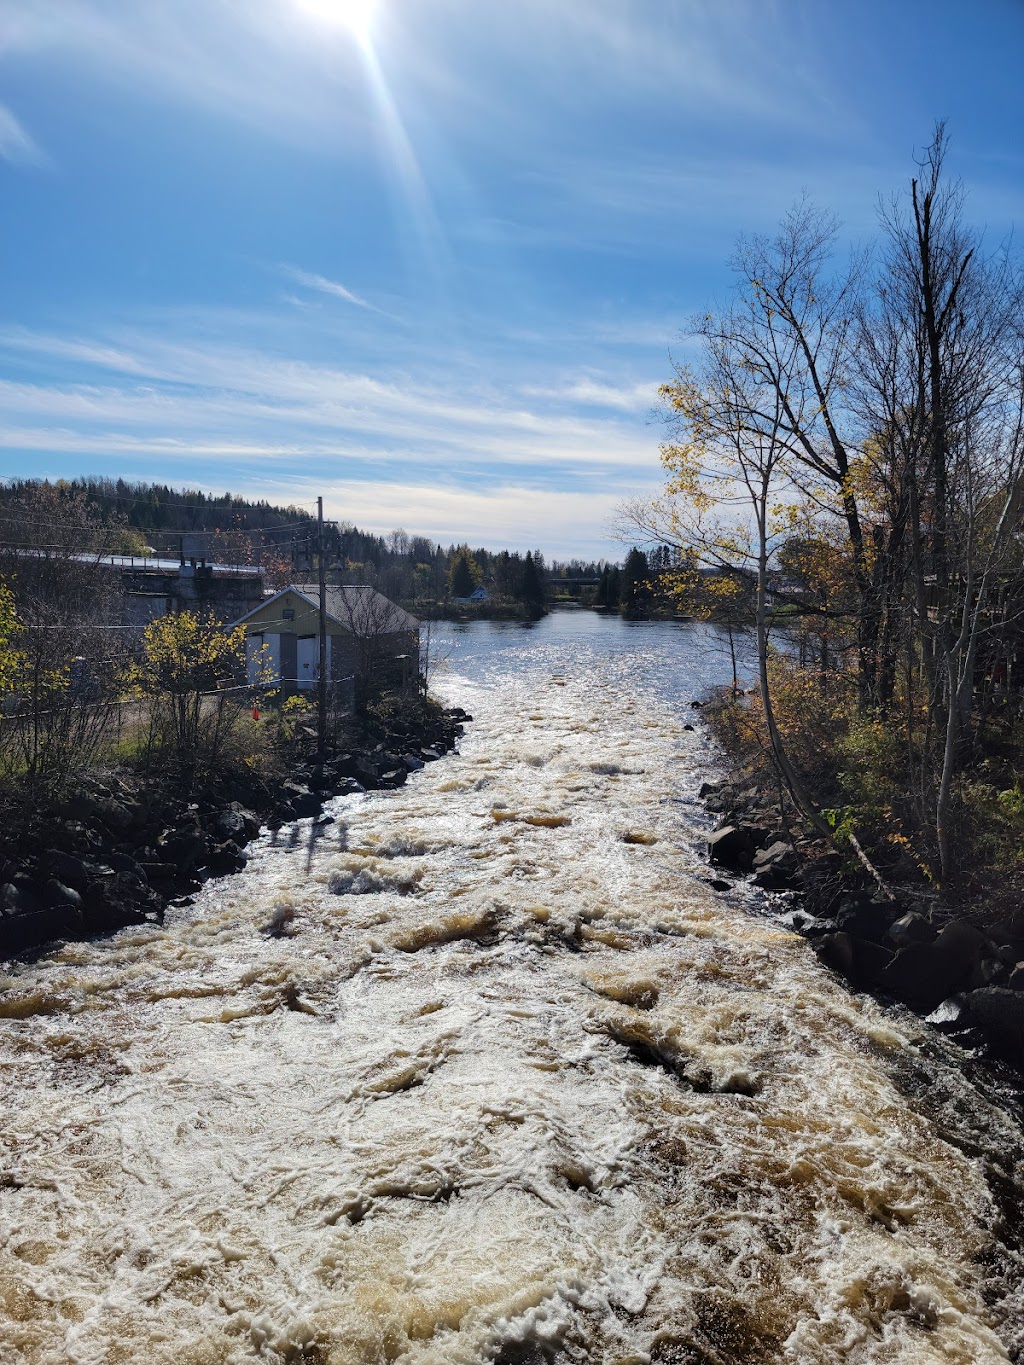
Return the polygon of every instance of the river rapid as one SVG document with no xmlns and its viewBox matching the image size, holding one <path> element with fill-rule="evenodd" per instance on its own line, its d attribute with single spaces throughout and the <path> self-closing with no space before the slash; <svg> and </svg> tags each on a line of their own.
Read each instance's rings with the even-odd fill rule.
<svg viewBox="0 0 1024 1365">
<path fill-rule="evenodd" d="M 37 963 L 10 965 L 0 998 L 0 1360 L 34 1365 L 221 1362 L 612 1363 L 855 1362 L 991 1362 L 1018 1358 L 1024 1343 L 1024 1308 L 1008 1216 L 1021 1134 L 996 1090 L 968 1082 L 947 1045 L 910 1016 L 849 993 L 754 892 L 710 888 L 698 787 L 714 770 L 714 751 L 688 702 L 727 674 L 727 657 L 709 627 L 605 621 L 587 613 L 557 613 L 532 629 L 495 623 L 443 628 L 436 690 L 475 714 L 457 754 L 427 767 L 399 791 L 333 801 L 328 825 L 305 821 L 258 840 L 243 874 L 209 884 L 164 924 L 61 948 Z"/>
</svg>

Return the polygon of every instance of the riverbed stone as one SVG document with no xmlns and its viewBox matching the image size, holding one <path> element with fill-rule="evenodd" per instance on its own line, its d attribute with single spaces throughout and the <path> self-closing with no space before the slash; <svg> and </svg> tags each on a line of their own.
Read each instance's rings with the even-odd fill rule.
<svg viewBox="0 0 1024 1365">
<path fill-rule="evenodd" d="M 216 830 L 222 840 L 231 840 L 239 844 L 245 843 L 256 837 L 260 828 L 260 822 L 254 813 L 236 801 L 218 814 L 215 823 Z"/>
<path fill-rule="evenodd" d="M 743 872 L 750 872 L 756 849 L 756 844 L 753 832 L 747 827 L 730 824 L 717 829 L 708 837 L 708 848 L 710 860 L 712 864 Z"/>
<path fill-rule="evenodd" d="M 207 857 L 207 869 L 215 875 L 229 875 L 239 872 L 247 865 L 248 856 L 238 844 L 231 840 L 226 840 L 211 849 Z"/>
<path fill-rule="evenodd" d="M 965 987 L 988 942 L 981 932 L 964 920 L 952 920 L 943 928 L 932 943 L 912 943 L 898 951 L 882 975 L 880 985 L 914 1008 L 927 1012 L 935 1008 L 941 1001 Z"/>
<path fill-rule="evenodd" d="M 836 926 L 860 938 L 881 942 L 886 938 L 887 932 L 899 913 L 899 909 L 894 902 L 867 899 L 860 896 L 840 899 Z"/>
<path fill-rule="evenodd" d="M 822 962 L 844 977 L 858 983 L 876 983 L 892 960 L 892 953 L 883 946 L 866 939 L 860 939 L 845 931 L 824 934 L 814 940 L 814 951 Z"/>
<path fill-rule="evenodd" d="M 320 799 L 306 784 L 290 780 L 282 783 L 282 795 L 294 814 L 294 818 L 303 818 L 316 815 L 320 810 L 322 803 Z"/>
<path fill-rule="evenodd" d="M 82 910 L 83 900 L 81 894 L 73 888 L 66 885 L 55 878 L 51 878 L 45 883 L 44 891 L 46 898 L 51 905 L 69 907 L 79 914 Z"/>
<path fill-rule="evenodd" d="M 996 1051 L 1006 1059 L 1019 1066 L 1024 1063 L 1024 993 L 999 986 L 988 986 L 967 992 L 964 999 L 973 1016 L 978 1020 Z"/>
<path fill-rule="evenodd" d="M 756 852 L 752 863 L 755 885 L 767 889 L 790 889 L 800 885 L 800 860 L 795 850 L 788 841 L 777 839 Z"/>
<path fill-rule="evenodd" d="M 914 911 L 908 911 L 890 924 L 888 930 L 888 937 L 897 949 L 903 948 L 915 943 L 930 943 L 937 937 L 937 930 L 923 915 Z"/>
<path fill-rule="evenodd" d="M 65 884 L 80 892 L 84 889 L 88 879 L 85 861 L 81 858 L 59 849 L 49 849 L 40 854 L 39 863 L 41 868 Z"/>
</svg>

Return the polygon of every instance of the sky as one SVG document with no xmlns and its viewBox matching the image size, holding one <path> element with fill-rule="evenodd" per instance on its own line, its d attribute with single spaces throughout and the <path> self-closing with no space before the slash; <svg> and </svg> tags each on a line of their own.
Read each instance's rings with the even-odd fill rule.
<svg viewBox="0 0 1024 1365">
<path fill-rule="evenodd" d="M 801 192 L 840 217 L 843 247 L 873 239 L 879 200 L 904 189 L 937 117 L 949 120 L 949 168 L 965 182 L 970 215 L 994 245 L 1024 221 L 1024 0 L 360 0 L 0 0 L 0 477 L 102 475 L 244 494 L 311 508 L 320 493 L 328 516 L 383 533 L 397 526 L 442 541 L 619 559 L 615 507 L 659 490 L 657 388 L 691 352 L 687 320 L 728 297 L 730 251 L 739 233 L 768 232 Z"/>
</svg>

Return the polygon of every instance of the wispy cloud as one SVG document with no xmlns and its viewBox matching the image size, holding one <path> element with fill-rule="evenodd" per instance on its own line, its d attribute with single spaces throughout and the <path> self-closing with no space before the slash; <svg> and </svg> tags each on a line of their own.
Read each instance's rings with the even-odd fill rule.
<svg viewBox="0 0 1024 1365">
<path fill-rule="evenodd" d="M 614 386 L 589 376 L 544 389 L 511 372 L 500 390 L 480 380 L 479 359 L 455 367 L 449 358 L 440 376 L 367 373 L 226 343 L 175 341 L 155 332 L 89 341 L 15 330 L 0 334 L 0 344 L 13 357 L 22 354 L 45 367 L 29 379 L 0 381 L 0 403 L 9 419 L 0 435 L 7 465 L 19 454 L 36 468 L 99 469 L 245 488 L 257 477 L 287 486 L 312 479 L 319 487 L 346 479 L 365 491 L 370 484 L 403 490 L 401 519 L 425 533 L 496 538 L 498 525 L 513 530 L 496 488 L 531 490 L 513 500 L 525 528 L 530 526 L 529 506 L 559 507 L 565 519 L 559 543 L 561 550 L 597 543 L 609 506 L 657 480 L 654 439 L 635 402 L 650 386 Z M 359 514 L 367 525 L 397 520 L 363 503 Z M 411 490 L 436 486 L 448 489 L 442 505 Z M 61 379 L 46 379 L 48 352 Z M 70 382 L 67 371 L 75 360 L 83 376 Z M 591 500 L 601 515 L 591 522 Z"/>
<path fill-rule="evenodd" d="M 583 377 L 555 387 L 529 387 L 523 390 L 530 396 L 556 399 L 584 406 L 619 410 L 625 412 L 642 412 L 653 407 L 657 394 L 658 381 L 646 381 L 624 386 L 601 382 L 590 377 Z"/>
<path fill-rule="evenodd" d="M 339 282 L 319 274 L 306 271 L 297 267 L 287 265 L 281 268 L 287 276 L 298 284 L 308 289 L 337 298 L 354 305 L 378 313 L 383 311 Z"/>
<path fill-rule="evenodd" d="M 12 163 L 46 164 L 46 155 L 12 112 L 6 105 L 0 104 L 0 157 Z"/>
</svg>

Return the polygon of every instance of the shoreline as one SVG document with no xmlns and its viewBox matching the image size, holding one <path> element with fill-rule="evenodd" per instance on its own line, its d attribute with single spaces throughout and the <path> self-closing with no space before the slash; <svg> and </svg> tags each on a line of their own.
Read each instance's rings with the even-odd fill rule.
<svg viewBox="0 0 1024 1365">
<path fill-rule="evenodd" d="M 247 865 L 246 847 L 265 827 L 274 830 L 294 820 L 321 817 L 325 802 L 340 795 L 398 788 L 410 774 L 453 750 L 471 716 L 459 707 L 445 708 L 434 718 L 394 727 L 378 737 L 331 750 L 322 763 L 308 752 L 295 756 L 288 775 L 271 782 L 235 774 L 222 785 L 189 798 L 161 781 L 132 780 L 124 775 L 84 775 L 58 809 L 41 813 L 17 847 L 0 849 L 0 962 L 31 959 L 66 941 L 104 936 L 133 925 L 162 922 L 168 906 L 185 904 L 205 882 L 237 873 Z"/>
<path fill-rule="evenodd" d="M 732 889 L 723 874 L 768 892 L 781 908 L 780 921 L 810 942 L 818 959 L 853 990 L 867 992 L 885 1006 L 903 1005 L 969 1055 L 1012 1069 L 1015 1089 L 1024 1095 L 1024 913 L 1014 914 L 1001 931 L 987 932 L 953 910 L 924 914 L 899 887 L 887 898 L 857 864 L 780 815 L 777 795 L 744 771 L 738 761 L 722 751 L 720 757 L 727 776 L 701 786 L 699 796 L 707 811 L 720 819 L 708 836 L 708 856 L 714 890 Z"/>
</svg>

